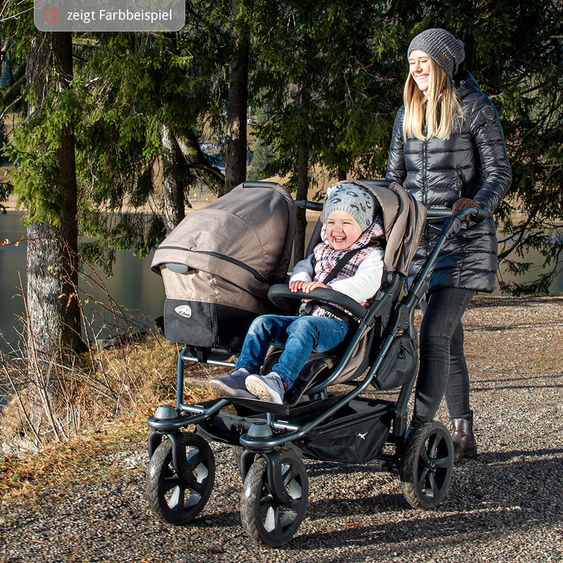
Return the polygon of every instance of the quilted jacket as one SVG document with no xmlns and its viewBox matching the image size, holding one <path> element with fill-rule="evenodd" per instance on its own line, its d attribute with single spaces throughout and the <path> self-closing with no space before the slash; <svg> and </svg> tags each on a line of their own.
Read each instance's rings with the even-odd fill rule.
<svg viewBox="0 0 563 563">
<path fill-rule="evenodd" d="M 512 176 L 502 129 L 495 108 L 487 96 L 483 94 L 473 77 L 468 73 L 456 84 L 464 111 L 464 118 L 461 124 L 447 140 L 433 138 L 423 141 L 415 138 L 403 139 L 404 106 L 400 108 L 395 119 L 389 153 L 386 180 L 395 180 L 429 208 L 451 208 L 455 201 L 462 197 L 477 200 L 482 208 L 494 211 L 510 188 Z M 471 222 L 454 237 L 448 240 L 442 252 L 430 281 L 430 291 L 445 287 L 462 288 L 488 292 L 493 292 L 498 261 L 497 250 L 496 226 L 492 218 L 481 222 Z M 421 243 L 411 265 L 411 274 L 416 273 L 428 256 L 438 231 L 435 226 L 427 224 Z"/>
</svg>

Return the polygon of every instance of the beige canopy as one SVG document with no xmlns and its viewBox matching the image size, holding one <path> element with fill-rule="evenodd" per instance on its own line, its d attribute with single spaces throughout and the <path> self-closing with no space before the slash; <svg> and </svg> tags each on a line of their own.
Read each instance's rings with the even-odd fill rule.
<svg viewBox="0 0 563 563">
<path fill-rule="evenodd" d="M 426 216 L 426 208 L 397 183 L 393 182 L 388 185 L 381 181 L 359 180 L 345 182 L 357 184 L 369 190 L 377 199 L 382 206 L 386 244 L 384 259 L 385 270 L 389 272 L 397 272 L 405 276 L 408 274 L 409 265 L 419 244 L 424 228 Z"/>
</svg>

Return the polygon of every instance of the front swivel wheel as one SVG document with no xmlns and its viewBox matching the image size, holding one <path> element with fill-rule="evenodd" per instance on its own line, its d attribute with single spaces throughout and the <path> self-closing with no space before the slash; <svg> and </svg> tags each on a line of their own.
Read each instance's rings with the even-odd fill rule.
<svg viewBox="0 0 563 563">
<path fill-rule="evenodd" d="M 151 458 L 147 471 L 146 480 L 146 495 L 149 506 L 155 515 L 163 521 L 176 525 L 183 525 L 191 522 L 200 512 L 208 501 L 214 483 L 215 469 L 215 463 L 213 453 L 208 443 L 200 436 L 190 433 L 179 433 L 163 441 L 158 447 Z M 176 452 L 176 460 L 173 459 Z"/>
<path fill-rule="evenodd" d="M 304 464 L 298 456 L 290 452 L 279 452 L 279 457 L 276 463 L 281 471 L 281 494 L 275 494 L 272 485 L 275 479 L 268 475 L 268 464 L 265 458 L 259 457 L 255 460 L 246 476 L 241 496 L 240 512 L 243 525 L 246 530 L 255 541 L 262 542 L 271 547 L 277 547 L 288 542 L 294 535 L 303 519 L 306 511 L 308 495 L 308 478 Z"/>
</svg>

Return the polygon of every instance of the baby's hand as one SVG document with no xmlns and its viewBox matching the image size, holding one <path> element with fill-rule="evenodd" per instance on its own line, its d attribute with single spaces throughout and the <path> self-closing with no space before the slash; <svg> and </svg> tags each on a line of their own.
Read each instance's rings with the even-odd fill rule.
<svg viewBox="0 0 563 563">
<path fill-rule="evenodd" d="M 304 281 L 291 281 L 289 284 L 289 288 L 291 292 L 296 292 L 300 291 L 302 287 L 306 282 Z"/>
<path fill-rule="evenodd" d="M 309 282 L 303 282 L 303 284 L 301 288 L 301 291 L 308 293 L 316 289 L 321 288 L 327 288 L 327 286 L 321 282 L 317 281 L 313 281 Z"/>
<path fill-rule="evenodd" d="M 290 292 L 294 292 L 302 291 L 308 293 L 318 288 L 327 288 L 326 284 L 316 281 L 293 281 L 289 283 Z M 309 301 L 308 299 L 304 301 Z"/>
</svg>

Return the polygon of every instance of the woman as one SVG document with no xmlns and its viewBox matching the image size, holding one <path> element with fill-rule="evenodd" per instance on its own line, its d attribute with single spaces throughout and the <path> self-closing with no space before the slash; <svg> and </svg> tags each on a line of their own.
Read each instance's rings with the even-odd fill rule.
<svg viewBox="0 0 563 563">
<path fill-rule="evenodd" d="M 494 105 L 481 91 L 474 78 L 461 67 L 465 57 L 463 43 L 444 29 L 428 29 L 413 38 L 408 50 L 409 73 L 404 88 L 404 106 L 399 109 L 394 125 L 389 153 L 387 179 L 396 181 L 428 207 L 451 208 L 453 214 L 467 207 L 479 207 L 494 212 L 511 185 L 511 171 L 501 126 Z M 490 292 L 494 289 L 497 264 L 496 228 L 492 219 L 480 222 L 468 221 L 463 229 L 445 245 L 430 281 L 428 304 L 423 318 L 420 335 L 421 364 L 417 383 L 412 428 L 433 419 L 445 392 L 449 414 L 453 421 L 453 440 L 456 460 L 475 456 L 477 451 L 473 428 L 473 415 L 469 400 L 469 379 L 464 355 L 462 317 L 473 295 L 478 291 Z M 435 231 L 427 227 L 412 266 L 412 272 L 416 272 L 430 252 Z"/>
</svg>

